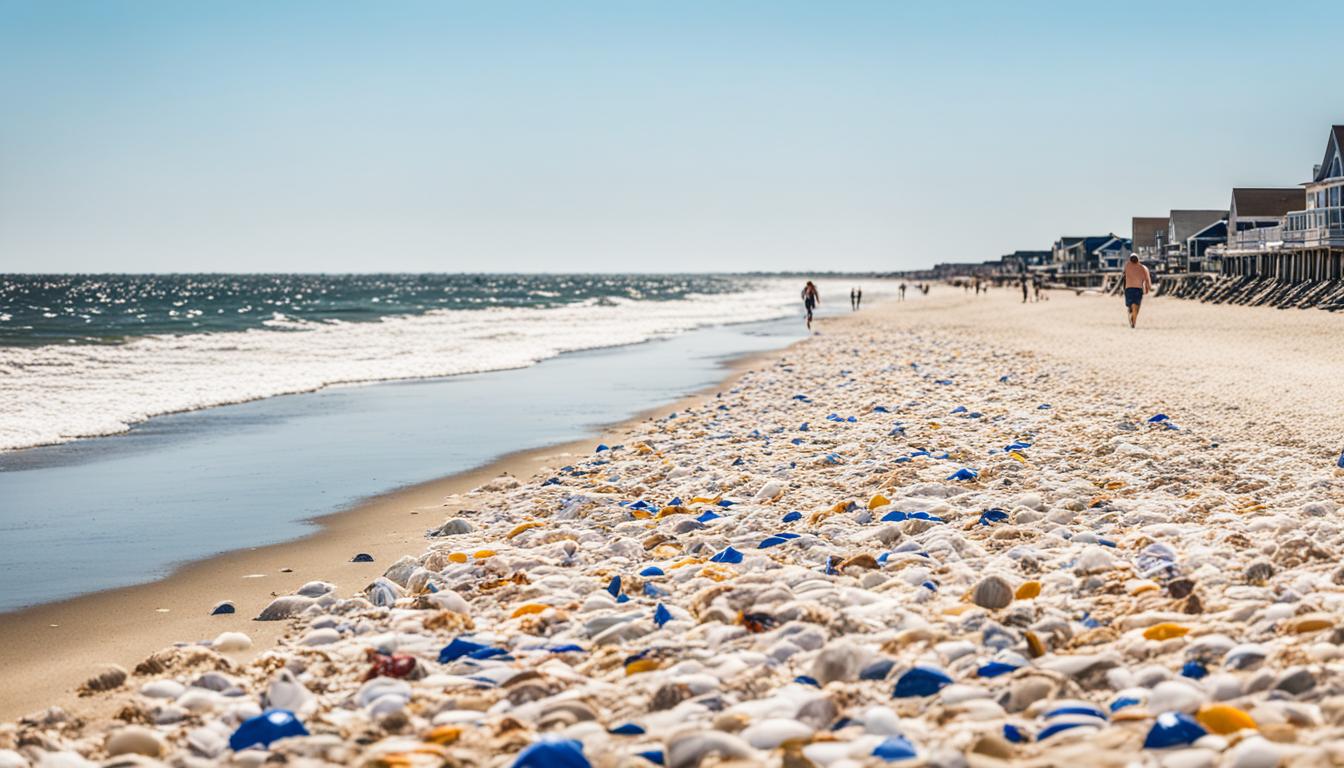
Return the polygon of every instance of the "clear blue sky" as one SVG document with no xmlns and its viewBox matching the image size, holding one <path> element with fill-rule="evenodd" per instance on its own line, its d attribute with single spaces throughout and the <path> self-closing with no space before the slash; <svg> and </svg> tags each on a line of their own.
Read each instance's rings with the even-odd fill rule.
<svg viewBox="0 0 1344 768">
<path fill-rule="evenodd" d="M 1162 215 L 1171 207 L 1225 207 L 1232 185 L 1293 185 L 1304 181 L 1321 155 L 1330 123 L 1344 121 L 1337 74 L 1344 3 L 1154 2 L 652 2 L 239 2 L 0 0 L 0 271 L 470 271 L 903 269 L 943 260 L 981 260 L 1018 248 L 1045 248 L 1060 234 L 1128 232 L 1130 215 Z"/>
</svg>

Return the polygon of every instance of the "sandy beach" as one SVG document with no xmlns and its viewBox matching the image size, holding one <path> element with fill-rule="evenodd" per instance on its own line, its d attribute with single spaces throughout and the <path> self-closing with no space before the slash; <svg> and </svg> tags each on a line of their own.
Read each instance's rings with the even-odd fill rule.
<svg viewBox="0 0 1344 768">
<path fill-rule="evenodd" d="M 820 321 L 816 337 L 741 362 L 718 388 L 611 428 L 593 440 L 510 457 L 477 471 L 392 494 L 327 520 L 323 532 L 299 542 L 236 553 L 183 568 L 165 581 L 19 612 L 0 624 L 1 717 L 36 715 L 0 732 L 0 746 L 34 765 L 51 752 L 101 761 L 118 752 L 149 753 L 172 764 L 259 763 L 269 755 L 319 764 L 509 765 L 523 749 L 578 750 L 594 765 L 866 765 L 906 759 L 941 765 L 1321 765 L 1344 752 L 1344 701 L 1339 691 L 1344 590 L 1340 574 L 1339 475 L 1344 318 L 1332 314 L 1151 300 L 1132 331 L 1116 298 L 1053 291 L 1049 301 L 1024 305 L 1011 288 L 979 296 L 937 285 L 929 297 Z M 227 740 L 264 707 L 292 710 L 310 734 L 235 753 Z M 108 691 L 73 693 L 109 663 Z M 228 597 L 239 612 L 208 617 L 209 606 Z M 365 681 L 377 653 L 389 665 Z"/>
</svg>

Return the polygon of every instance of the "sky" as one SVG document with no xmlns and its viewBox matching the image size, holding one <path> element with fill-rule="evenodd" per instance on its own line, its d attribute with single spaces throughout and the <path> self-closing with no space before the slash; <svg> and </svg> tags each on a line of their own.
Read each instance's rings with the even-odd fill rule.
<svg viewBox="0 0 1344 768">
<path fill-rule="evenodd" d="M 0 272 L 736 271 L 913 269 L 944 261 L 981 261 L 1018 249 L 1046 249 L 1059 235 L 1129 233 L 1130 217 L 1181 208 L 1225 208 L 1233 186 L 1292 186 L 1307 180 L 1332 123 L 1344 123 L 1344 97 L 1337 92 L 1338 51 L 1323 40 L 1344 30 L 1344 2 L 1308 0 L 1281 6 L 1244 2 L 855 2 L 846 0 L 543 2 L 194 2 L 139 0 L 0 0 Z"/>
</svg>

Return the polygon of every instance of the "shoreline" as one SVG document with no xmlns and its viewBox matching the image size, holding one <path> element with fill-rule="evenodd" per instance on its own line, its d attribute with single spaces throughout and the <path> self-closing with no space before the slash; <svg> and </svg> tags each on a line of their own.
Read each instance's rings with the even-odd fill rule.
<svg viewBox="0 0 1344 768">
<path fill-rule="evenodd" d="M 287 621 L 257 622 L 252 619 L 274 595 L 288 594 L 309 580 L 331 581 L 345 590 L 357 588 L 356 582 L 372 580 L 399 557 L 424 549 L 425 532 L 471 504 L 468 493 L 502 474 L 525 479 L 564 458 L 591 453 L 592 445 L 607 435 L 626 431 L 664 412 L 693 406 L 732 384 L 763 360 L 786 353 L 806 337 L 776 349 L 735 355 L 721 362 L 722 378 L 685 396 L 651 406 L 626 419 L 605 425 L 582 439 L 508 453 L 474 468 L 367 497 L 337 511 L 304 520 L 320 528 L 300 538 L 223 553 L 177 565 L 163 577 L 147 583 L 109 589 L 0 614 L 0 667 L 8 671 L 0 690 L 0 721 L 13 720 L 50 706 L 87 711 L 102 699 L 76 697 L 75 689 L 105 664 L 114 663 L 130 669 L 154 652 L 175 644 L 207 642 L 225 631 L 245 632 L 254 642 L 249 650 L 229 655 L 236 661 L 246 662 L 271 649 L 289 626 Z M 224 599 L 236 603 L 237 613 L 212 617 L 210 609 Z M 374 563 L 353 563 L 349 560 L 360 551 L 374 555 Z M 826 325 L 846 322 L 849 314 L 826 318 Z M 33 659 L 50 658 L 50 664 L 32 664 Z M 369 534 L 375 525 L 386 527 L 381 533 Z"/>
</svg>

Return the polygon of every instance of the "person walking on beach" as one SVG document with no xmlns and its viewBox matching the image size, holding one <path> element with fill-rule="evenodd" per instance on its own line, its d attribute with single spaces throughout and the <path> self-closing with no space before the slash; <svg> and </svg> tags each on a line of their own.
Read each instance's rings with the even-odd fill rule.
<svg viewBox="0 0 1344 768">
<path fill-rule="evenodd" d="M 1131 328 L 1135 328 L 1138 315 L 1143 298 L 1151 289 L 1151 276 L 1149 270 L 1141 263 L 1136 255 L 1131 255 L 1124 269 L 1125 291 L 1124 289 L 1125 302 Z"/>
<path fill-rule="evenodd" d="M 857 311 L 857 298 L 856 289 L 852 288 L 850 293 L 851 307 L 851 311 Z"/>
<path fill-rule="evenodd" d="M 802 291 L 802 298 L 805 306 L 807 327 L 810 331 L 812 325 L 813 311 L 820 304 L 819 294 L 816 287 L 813 282 L 809 280 L 806 284 Z"/>
<path fill-rule="evenodd" d="M 861 287 L 856 289 L 856 293 L 855 310 L 861 308 L 862 295 L 862 291 Z"/>
<path fill-rule="evenodd" d="M 1020 280 L 1023 298 L 1022 302 L 1027 304 L 1029 295 L 1028 286 L 1028 278 L 1025 274 L 1022 275 Z"/>
<path fill-rule="evenodd" d="M 907 284 L 903 281 L 899 286 L 899 300 L 904 302 L 907 288 Z"/>
</svg>

